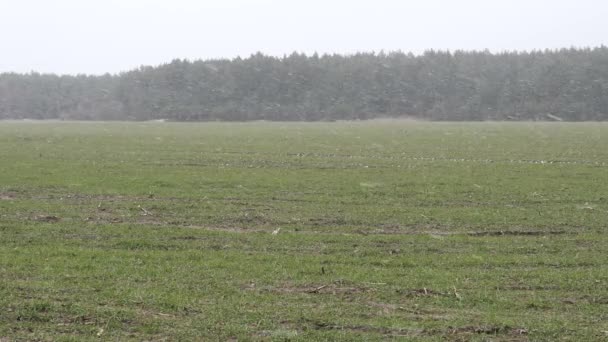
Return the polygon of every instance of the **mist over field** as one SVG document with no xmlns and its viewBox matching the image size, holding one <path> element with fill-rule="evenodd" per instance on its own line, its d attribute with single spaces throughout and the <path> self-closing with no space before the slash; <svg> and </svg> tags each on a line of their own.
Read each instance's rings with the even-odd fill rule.
<svg viewBox="0 0 608 342">
<path fill-rule="evenodd" d="M 605 341 L 608 337 L 608 48 L 608 2 L 596 0 L 373 0 L 53 0 L 0 1 L 0 342 L 27 341 L 508 341 Z"/>
</svg>

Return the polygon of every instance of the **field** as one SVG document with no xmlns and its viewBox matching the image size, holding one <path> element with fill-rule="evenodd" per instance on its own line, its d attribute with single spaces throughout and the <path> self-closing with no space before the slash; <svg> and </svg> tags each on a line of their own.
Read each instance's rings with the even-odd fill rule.
<svg viewBox="0 0 608 342">
<path fill-rule="evenodd" d="M 321 123 L 48 123 L 0 122 L 0 341 L 48 341 L 277 340 L 281 341 L 372 340 L 588 341 L 608 339 L 608 123 L 428 123 L 399 121 Z"/>
</svg>

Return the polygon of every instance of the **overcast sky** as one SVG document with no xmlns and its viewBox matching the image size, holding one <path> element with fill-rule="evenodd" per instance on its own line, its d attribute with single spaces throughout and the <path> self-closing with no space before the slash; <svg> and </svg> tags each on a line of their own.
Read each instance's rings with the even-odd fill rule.
<svg viewBox="0 0 608 342">
<path fill-rule="evenodd" d="M 399 50 L 418 53 L 428 49 L 457 49 L 524 50 L 578 46 L 597 46 L 608 43 L 608 0 L 324 0 L 17 0 L 0 0 L 0 72 L 23 72 L 86 73 L 93 74 L 121 72 L 142 65 L 156 65 L 170 61 L 175 58 L 204 59 L 223 57 L 247 56 L 257 51 L 279 56 L 295 51 L 310 53 L 351 53 L 359 51 Z"/>
</svg>

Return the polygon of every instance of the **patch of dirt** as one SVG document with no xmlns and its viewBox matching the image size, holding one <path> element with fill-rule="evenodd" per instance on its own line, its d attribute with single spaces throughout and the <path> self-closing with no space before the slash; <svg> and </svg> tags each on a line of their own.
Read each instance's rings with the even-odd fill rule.
<svg viewBox="0 0 608 342">
<path fill-rule="evenodd" d="M 361 333 L 374 333 L 389 336 L 412 336 L 424 334 L 424 329 L 406 329 L 392 328 L 378 327 L 366 325 L 342 325 L 319 321 L 303 319 L 302 324 L 305 329 L 324 330 L 344 330 Z"/>
<path fill-rule="evenodd" d="M 224 226 L 215 226 L 193 225 L 174 225 L 181 228 L 194 229 L 199 229 L 204 230 L 225 232 L 238 233 L 271 233 L 273 229 L 261 229 L 253 228 L 238 226 L 232 226 L 228 225 Z M 167 223 L 168 225 L 172 225 L 171 223 Z"/>
<path fill-rule="evenodd" d="M 431 297 L 448 296 L 453 295 L 450 293 L 442 292 L 434 290 L 427 288 L 420 288 L 422 289 L 402 290 L 397 290 L 397 292 L 401 294 L 405 294 L 406 297 L 412 297 L 410 298 L 419 297 Z"/>
<path fill-rule="evenodd" d="M 432 225 L 400 226 L 398 225 L 380 225 L 378 229 L 368 230 L 359 229 L 351 231 L 350 234 L 371 235 L 427 235 L 436 238 L 440 238 L 452 236 L 461 236 L 463 235 L 475 237 L 494 236 L 539 236 L 554 235 L 575 234 L 574 232 L 562 231 L 514 231 L 510 230 L 498 231 L 449 231 L 454 228 L 448 226 Z M 356 223 L 352 225 L 360 225 Z"/>
<path fill-rule="evenodd" d="M 17 197 L 16 193 L 8 192 L 2 193 L 4 192 L 0 192 L 0 200 L 13 200 Z"/>
<path fill-rule="evenodd" d="M 34 220 L 38 221 L 38 222 L 55 223 L 60 221 L 61 220 L 59 217 L 52 215 L 38 215 L 34 217 Z"/>
<path fill-rule="evenodd" d="M 452 225 L 432 224 L 400 225 L 401 224 L 378 224 L 375 229 L 366 230 L 360 229 L 353 231 L 353 233 L 364 235 L 427 235 L 438 238 L 450 236 L 466 235 L 475 237 L 492 236 L 538 236 L 553 235 L 574 234 L 574 232 L 562 230 L 541 230 L 525 230 L 525 227 L 521 227 L 520 230 L 507 230 L 485 231 L 458 231 Z M 353 225 L 361 225 L 358 223 L 353 223 Z"/>
<path fill-rule="evenodd" d="M 310 329 L 319 330 L 344 330 L 361 333 L 374 333 L 394 337 L 434 336 L 442 336 L 448 340 L 456 340 L 467 341 L 471 339 L 473 335 L 487 335 L 498 336 L 506 338 L 510 341 L 527 341 L 528 330 L 524 328 L 514 328 L 507 326 L 479 326 L 449 327 L 445 329 L 430 329 L 396 328 L 377 327 L 366 325 L 343 325 L 314 320 L 304 319 L 297 324 L 287 321 L 281 323 L 293 328 L 295 326 L 302 330 Z"/>
<path fill-rule="evenodd" d="M 81 315 L 79 316 L 71 317 L 63 319 L 62 323 L 57 324 L 60 325 L 70 325 L 75 324 L 90 325 L 94 325 L 98 323 L 96 319 L 86 316 Z"/>
<path fill-rule="evenodd" d="M 116 224 L 125 222 L 121 219 L 116 217 L 101 217 L 97 216 L 99 217 L 86 217 L 85 222 L 100 224 Z"/>
<path fill-rule="evenodd" d="M 433 224 L 418 224 L 412 225 L 390 224 L 377 224 L 374 229 L 366 230 L 360 229 L 354 232 L 364 235 L 427 235 L 446 236 L 460 234 L 464 234 L 461 232 L 451 232 L 455 228 L 449 225 Z"/>
<path fill-rule="evenodd" d="M 465 234 L 472 236 L 476 236 L 480 237 L 487 236 L 535 236 L 554 235 L 558 235 L 569 234 L 565 231 L 511 231 L 505 230 L 507 231 L 489 231 L 469 232 Z"/>
<path fill-rule="evenodd" d="M 346 295 L 350 295 L 371 292 L 376 290 L 370 287 L 349 285 L 339 281 L 329 284 L 315 285 L 311 284 L 309 285 L 299 285 L 287 284 L 277 287 L 263 287 L 259 290 L 264 291 L 280 293 L 293 293 L 316 294 Z M 247 289 L 255 289 L 255 285 L 253 288 L 249 286 Z"/>
<path fill-rule="evenodd" d="M 137 310 L 139 315 L 146 317 L 151 317 L 165 319 L 173 319 L 177 317 L 176 315 L 163 313 L 160 312 L 142 308 L 138 310 Z"/>
<path fill-rule="evenodd" d="M 273 197 L 270 199 L 274 201 L 287 202 L 293 202 L 308 203 L 312 203 L 315 201 L 311 200 L 295 198 L 287 198 Z"/>
<path fill-rule="evenodd" d="M 145 225 L 150 225 L 154 226 L 167 225 L 166 221 L 161 220 L 161 219 L 148 214 L 143 213 L 139 216 L 136 216 L 135 219 L 136 220 L 134 223 Z"/>
<path fill-rule="evenodd" d="M 56 193 L 50 194 L 41 194 L 35 195 L 30 197 L 30 199 L 41 200 L 66 200 L 79 201 L 94 202 L 92 201 L 101 202 L 110 202 L 135 201 L 139 200 L 148 199 L 147 197 L 126 196 L 120 195 L 96 195 L 92 194 Z"/>
<path fill-rule="evenodd" d="M 376 229 L 355 229 L 347 231 L 337 231 L 318 229 L 312 227 L 337 226 L 362 226 L 362 222 L 350 222 L 340 218 L 312 218 L 307 221 L 308 228 L 285 229 L 284 232 L 303 234 L 328 235 L 339 235 L 425 235 L 440 239 L 451 236 L 491 237 L 496 236 L 541 236 L 552 235 L 575 234 L 574 232 L 560 231 L 505 230 L 501 231 L 450 231 L 451 227 L 435 225 L 407 226 L 388 224 L 378 225 Z M 278 221 L 262 213 L 252 213 L 248 210 L 244 210 L 242 215 L 226 218 L 225 223 L 213 225 L 200 225 L 192 224 L 186 220 L 164 220 L 149 209 L 139 209 L 139 216 L 118 216 L 109 209 L 97 208 L 94 214 L 84 219 L 85 222 L 101 224 L 117 224 L 125 222 L 137 224 L 159 226 L 172 226 L 182 228 L 199 229 L 240 233 L 248 233 L 273 232 L 278 226 L 290 224 L 287 222 Z M 389 254 L 399 254 L 400 249 L 391 249 Z M 45 221 L 44 216 L 38 216 L 36 220 Z M 54 222 L 52 216 L 48 216 L 48 222 Z"/>
<path fill-rule="evenodd" d="M 127 223 L 141 225 L 156 226 L 175 227 L 187 229 L 198 229 L 212 231 L 217 231 L 239 233 L 270 233 L 273 231 L 272 227 L 267 229 L 252 228 L 243 226 L 233 225 L 194 225 L 184 221 L 163 221 L 162 219 L 151 216 L 147 216 L 143 215 L 130 218 L 128 217 L 117 217 L 111 216 L 99 215 L 85 218 L 84 221 L 93 224 L 116 224 Z"/>
<path fill-rule="evenodd" d="M 499 336 L 497 335 L 507 336 L 511 338 L 516 338 L 515 341 L 527 341 L 528 330 L 524 328 L 515 328 L 507 326 L 466 326 L 464 327 L 448 328 L 447 331 L 441 332 L 434 330 L 425 331 L 430 335 L 440 333 L 449 337 L 456 337 L 460 338 L 464 336 L 477 335 L 490 335 Z"/>
<path fill-rule="evenodd" d="M 205 238 L 204 237 L 186 236 L 180 236 L 176 237 L 173 237 L 172 240 L 182 240 L 186 241 L 201 240 L 205 240 Z"/>
<path fill-rule="evenodd" d="M 497 287 L 497 290 L 503 290 L 524 291 L 545 291 L 560 290 L 560 286 L 551 286 L 531 285 L 516 284 L 512 285 L 508 285 L 500 287 Z"/>
<path fill-rule="evenodd" d="M 312 218 L 308 220 L 312 226 L 327 226 L 329 225 L 334 226 L 355 225 L 357 224 L 353 222 L 349 222 L 341 218 Z"/>
<path fill-rule="evenodd" d="M 587 304 L 599 304 L 603 305 L 608 304 L 608 297 L 595 297 L 587 295 L 586 295 L 576 298 L 566 298 L 561 301 L 565 304 L 569 304 L 573 305 L 581 302 Z"/>
<path fill-rule="evenodd" d="M 236 224 L 259 225 L 269 225 L 278 223 L 272 218 L 267 216 L 262 213 L 252 213 L 245 211 L 242 215 L 226 218 L 226 222 L 232 222 Z"/>
</svg>

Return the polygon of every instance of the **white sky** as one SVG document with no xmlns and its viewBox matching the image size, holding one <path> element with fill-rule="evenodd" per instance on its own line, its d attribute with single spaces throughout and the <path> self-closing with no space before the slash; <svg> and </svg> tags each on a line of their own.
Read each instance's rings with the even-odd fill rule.
<svg viewBox="0 0 608 342">
<path fill-rule="evenodd" d="M 359 51 L 400 50 L 418 53 L 428 49 L 457 49 L 524 50 L 578 46 L 596 46 L 608 44 L 608 0 L 302 0 L 55 0 L 0 0 L 0 72 L 26 72 L 33 71 L 63 73 L 115 73 L 143 65 L 159 65 L 175 58 L 204 59 L 222 57 L 247 56 L 257 51 L 279 56 L 293 52 L 350 53 Z"/>
</svg>

